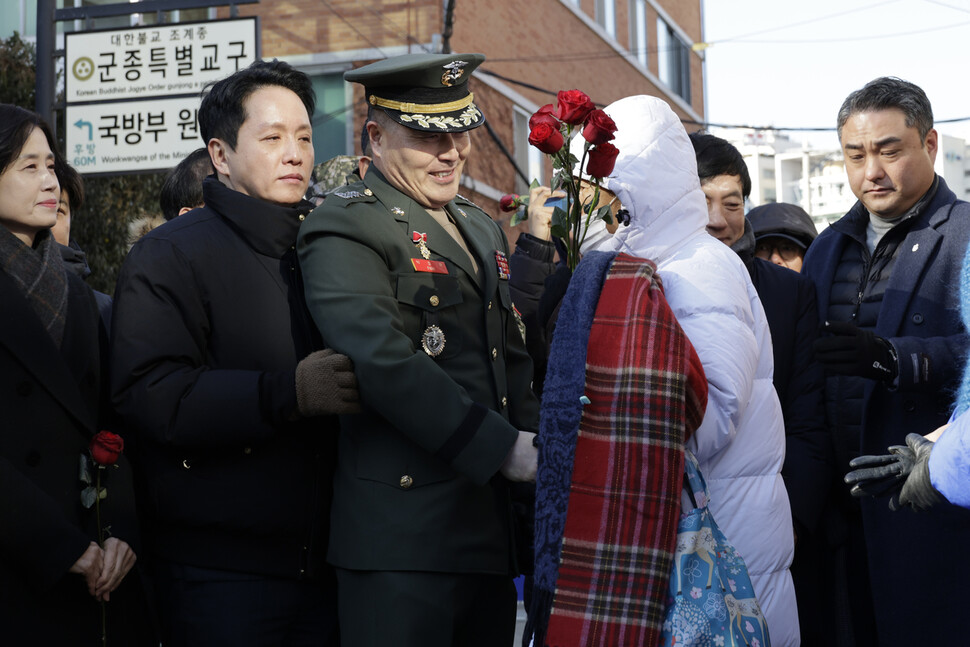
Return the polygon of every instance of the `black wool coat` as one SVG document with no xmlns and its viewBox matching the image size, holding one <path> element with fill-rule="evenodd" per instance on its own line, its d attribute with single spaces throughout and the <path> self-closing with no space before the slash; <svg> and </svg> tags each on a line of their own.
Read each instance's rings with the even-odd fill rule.
<svg viewBox="0 0 970 647">
<path fill-rule="evenodd" d="M 64 340 L 58 349 L 13 278 L 0 270 L 0 474 L 0 621 L 4 644 L 41 645 L 100 645 L 101 609 L 88 591 L 82 576 L 67 572 L 93 541 L 98 541 L 95 510 L 81 506 L 81 491 L 87 485 L 79 479 L 79 463 L 96 431 L 109 425 L 101 405 L 103 370 L 102 359 L 106 338 L 92 292 L 76 275 L 66 272 L 69 287 Z M 152 629 L 137 566 L 113 594 L 107 606 L 111 635 L 121 644 L 144 644 Z M 127 542 L 139 554 L 131 470 L 123 454 L 116 468 L 105 469 L 102 484 L 108 493 L 101 503 L 102 526 L 110 526 L 110 534 Z"/>
</svg>

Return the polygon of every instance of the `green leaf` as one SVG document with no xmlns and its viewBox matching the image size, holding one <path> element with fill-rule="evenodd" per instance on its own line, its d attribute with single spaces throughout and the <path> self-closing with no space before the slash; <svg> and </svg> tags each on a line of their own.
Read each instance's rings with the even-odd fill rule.
<svg viewBox="0 0 970 647">
<path fill-rule="evenodd" d="M 514 227 L 528 219 L 528 212 L 526 207 L 519 207 L 513 214 L 510 220 L 509 226 Z"/>
<path fill-rule="evenodd" d="M 597 211 L 596 217 L 603 220 L 608 224 L 613 224 L 613 218 L 611 213 L 611 209 L 610 205 L 605 205 Z"/>
<path fill-rule="evenodd" d="M 530 190 L 533 189 L 538 188 L 540 185 L 539 181 L 535 178 L 531 182 L 530 186 Z"/>
<path fill-rule="evenodd" d="M 84 483 L 91 484 L 92 480 L 89 460 L 85 453 L 80 454 L 79 479 Z"/>
<path fill-rule="evenodd" d="M 550 229 L 552 235 L 558 238 L 565 240 L 568 238 L 568 229 L 567 229 L 561 225 L 557 225 L 553 224 Z"/>
<path fill-rule="evenodd" d="M 96 497 L 96 490 L 94 486 L 89 486 L 83 490 L 80 495 L 82 505 L 88 509 L 92 507 L 95 501 Z"/>
</svg>

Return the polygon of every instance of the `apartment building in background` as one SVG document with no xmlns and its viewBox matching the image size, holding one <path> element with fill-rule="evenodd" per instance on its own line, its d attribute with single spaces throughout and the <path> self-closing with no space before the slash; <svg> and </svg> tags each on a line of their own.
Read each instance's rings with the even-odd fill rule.
<svg viewBox="0 0 970 647">
<path fill-rule="evenodd" d="M 239 17 L 259 15 L 263 58 L 280 58 L 309 74 L 317 94 L 317 110 L 313 118 L 316 161 L 320 162 L 336 155 L 360 153 L 360 134 L 366 112 L 362 87 L 342 81 L 346 70 L 402 53 L 451 51 L 484 53 L 488 57 L 469 83 L 489 124 L 472 132 L 473 153 L 466 165 L 463 193 L 507 226 L 507 216 L 498 211 L 498 199 L 506 192 L 525 192 L 530 180 L 549 181 L 550 168 L 538 151 L 528 145 L 528 117 L 542 105 L 554 102 L 557 90 L 581 89 L 601 107 L 627 95 L 648 94 L 665 99 L 692 131 L 705 117 L 703 56 L 691 46 L 703 41 L 702 0 L 534 0 L 526 4 L 515 0 L 466 1 L 450 0 L 263 0 L 259 4 L 237 5 Z M 59 47 L 62 32 L 230 17 L 229 6 L 212 9 L 148 12 L 129 17 L 62 23 L 58 28 Z M 36 32 L 36 0 L 11 0 L 0 3 L 0 37 L 18 31 L 29 40 Z M 58 7 L 109 4 L 118 0 L 59 0 Z"/>
</svg>

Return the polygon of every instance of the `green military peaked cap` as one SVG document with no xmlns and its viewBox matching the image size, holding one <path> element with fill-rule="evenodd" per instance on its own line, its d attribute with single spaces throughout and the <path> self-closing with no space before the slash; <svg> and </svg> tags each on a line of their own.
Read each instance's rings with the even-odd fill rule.
<svg viewBox="0 0 970 647">
<path fill-rule="evenodd" d="M 395 121 L 411 129 L 433 132 L 461 132 L 475 128 L 485 123 L 484 115 L 474 102 L 474 95 L 469 91 L 467 83 L 472 73 L 486 58 L 481 54 L 408 54 L 382 60 L 345 73 L 345 81 L 361 83 L 364 87 L 368 105 L 381 109 Z"/>
</svg>

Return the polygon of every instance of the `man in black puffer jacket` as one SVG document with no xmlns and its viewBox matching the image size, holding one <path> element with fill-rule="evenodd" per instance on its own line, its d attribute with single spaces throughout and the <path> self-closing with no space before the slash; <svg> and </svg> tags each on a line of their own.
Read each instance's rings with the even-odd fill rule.
<svg viewBox="0 0 970 647">
<path fill-rule="evenodd" d="M 112 375 L 112 398 L 139 450 L 133 457 L 138 471 L 166 647 L 206 645 L 337 645 L 335 576 L 325 561 L 338 425 L 335 415 L 360 410 L 350 359 L 321 348 L 305 305 L 294 247 L 300 223 L 313 206 L 303 199 L 314 163 L 310 119 L 315 101 L 308 76 L 284 63 L 259 61 L 212 86 L 199 109 L 200 129 L 217 173 L 203 181 L 204 205 L 151 231 L 133 247 L 122 269 L 115 294 Z"/>
</svg>

